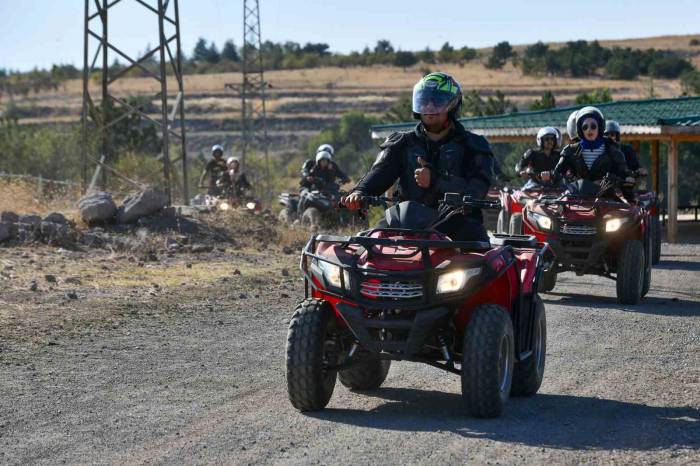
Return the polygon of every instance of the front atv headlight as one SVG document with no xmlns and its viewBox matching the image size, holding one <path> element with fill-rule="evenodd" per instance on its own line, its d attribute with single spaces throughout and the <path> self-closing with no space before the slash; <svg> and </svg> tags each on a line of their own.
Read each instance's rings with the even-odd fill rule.
<svg viewBox="0 0 700 466">
<path fill-rule="evenodd" d="M 481 271 L 481 267 L 468 269 L 454 270 L 440 275 L 437 282 L 436 293 L 441 294 L 457 292 L 462 290 L 471 278 L 480 275 Z"/>
<path fill-rule="evenodd" d="M 323 275 L 327 281 L 330 285 L 336 288 L 342 288 L 341 279 L 341 273 L 343 273 L 343 277 L 346 288 L 349 287 L 350 277 L 350 273 L 346 270 L 342 270 L 339 266 L 323 261 L 319 261 L 318 265 Z"/>
<path fill-rule="evenodd" d="M 225 211 L 230 210 L 231 207 L 229 203 L 225 202 L 221 202 L 218 207 L 219 207 L 220 210 Z"/>
<path fill-rule="evenodd" d="M 623 224 L 627 219 L 623 218 L 614 218 L 607 220 L 605 226 L 605 231 L 608 232 L 615 232 L 619 230 Z"/>
<path fill-rule="evenodd" d="M 248 202 L 246 205 L 247 209 L 252 210 L 254 210 L 256 206 L 257 205 L 253 202 Z"/>
<path fill-rule="evenodd" d="M 539 214 L 531 211 L 531 217 L 537 224 L 541 229 L 546 230 L 552 230 L 552 222 L 551 218 L 545 215 Z"/>
</svg>

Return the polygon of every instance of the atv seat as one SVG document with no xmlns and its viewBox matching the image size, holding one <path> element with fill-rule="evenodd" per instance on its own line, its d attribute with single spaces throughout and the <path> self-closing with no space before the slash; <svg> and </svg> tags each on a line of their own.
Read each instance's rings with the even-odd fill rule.
<svg viewBox="0 0 700 466">
<path fill-rule="evenodd" d="M 536 248 L 538 244 L 536 237 L 532 235 L 518 235 L 500 234 L 498 233 L 493 235 L 493 236 L 490 240 L 491 245 L 496 246 L 501 246 L 508 245 L 519 248 Z"/>
</svg>

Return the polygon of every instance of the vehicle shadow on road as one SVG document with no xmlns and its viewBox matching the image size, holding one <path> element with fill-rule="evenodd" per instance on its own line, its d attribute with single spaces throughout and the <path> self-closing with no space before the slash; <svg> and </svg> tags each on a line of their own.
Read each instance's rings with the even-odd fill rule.
<svg viewBox="0 0 700 466">
<path fill-rule="evenodd" d="M 693 262 L 673 260 L 663 260 L 653 267 L 654 269 L 673 270 L 679 270 L 700 272 L 700 262 Z"/>
<path fill-rule="evenodd" d="M 615 297 L 590 295 L 591 294 L 567 293 L 552 292 L 541 295 L 544 304 L 574 307 L 585 307 L 597 309 L 606 309 L 633 313 L 683 317 L 700 316 L 700 299 L 688 300 L 674 297 L 670 298 L 647 296 L 640 303 L 633 305 L 623 305 L 618 303 Z M 691 298 L 696 297 L 692 293 L 672 292 L 687 295 Z M 653 285 L 650 294 L 655 291 Z M 560 299 L 551 299 L 551 297 L 560 297 Z"/>
<path fill-rule="evenodd" d="M 503 417 L 486 420 L 471 418 L 464 414 L 461 395 L 436 391 L 389 387 L 357 395 L 384 399 L 385 403 L 370 411 L 331 408 L 307 415 L 328 421 L 383 430 L 414 431 L 449 431 L 466 438 L 489 439 L 501 442 L 565 449 L 609 449 L 648 450 L 673 447 L 684 448 L 700 448 L 700 410 L 690 407 L 656 407 L 633 403 L 582 396 L 547 394 L 539 394 L 531 398 L 510 399 Z"/>
</svg>

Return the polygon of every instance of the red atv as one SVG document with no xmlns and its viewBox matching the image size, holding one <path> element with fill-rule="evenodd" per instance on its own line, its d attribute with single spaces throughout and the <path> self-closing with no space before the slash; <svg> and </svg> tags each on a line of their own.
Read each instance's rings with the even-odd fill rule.
<svg viewBox="0 0 700 466">
<path fill-rule="evenodd" d="M 550 291 L 555 287 L 557 273 L 564 271 L 574 271 L 577 275 L 596 274 L 616 280 L 617 297 L 619 302 L 625 304 L 636 304 L 649 290 L 651 278 L 651 263 L 652 241 L 649 213 L 637 205 L 628 203 L 615 188 L 619 182 L 608 174 L 599 185 L 585 179 L 569 184 L 565 193 L 558 197 L 543 197 L 528 204 L 525 209 L 523 229 L 525 234 L 532 234 L 540 241 L 549 243 L 556 257 L 553 267 L 545 270 L 539 291 Z"/>
<path fill-rule="evenodd" d="M 501 209 L 499 213 L 496 230 L 498 233 L 521 234 L 523 221 L 522 216 L 523 209 L 527 202 L 533 199 L 536 199 L 543 195 L 559 194 L 563 191 L 562 187 L 543 182 L 539 176 L 533 172 L 529 172 L 529 179 L 525 185 L 520 189 L 505 187 L 500 190 L 500 197 Z"/>
<path fill-rule="evenodd" d="M 331 397 L 337 380 L 352 390 L 376 389 L 385 381 L 392 361 L 402 360 L 425 363 L 461 376 L 463 398 L 467 413 L 479 417 L 495 417 L 502 413 L 509 396 L 530 396 L 538 391 L 543 378 L 546 346 L 546 323 L 544 306 L 537 293 L 538 280 L 545 265 L 548 247 L 531 237 L 499 235 L 492 242 L 454 241 L 433 229 L 436 225 L 471 208 L 495 208 L 491 201 L 475 201 L 457 194 L 447 194 L 439 215 L 435 210 L 408 200 L 386 210 L 387 227 L 364 231 L 355 236 L 313 236 L 305 248 L 300 262 L 306 285 L 306 299 L 297 306 L 289 326 L 286 349 L 286 367 L 289 398 L 294 407 L 303 411 L 324 409 Z M 365 198 L 366 205 L 375 205 L 387 199 Z"/>
</svg>

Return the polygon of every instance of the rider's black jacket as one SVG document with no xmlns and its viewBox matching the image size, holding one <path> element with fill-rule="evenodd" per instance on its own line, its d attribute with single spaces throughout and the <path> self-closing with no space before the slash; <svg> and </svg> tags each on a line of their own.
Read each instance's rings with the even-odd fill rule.
<svg viewBox="0 0 700 466">
<path fill-rule="evenodd" d="M 554 171 L 554 180 L 559 181 L 570 172 L 573 177 L 577 179 L 586 179 L 592 181 L 602 180 L 608 172 L 613 174 L 620 178 L 624 178 L 628 176 L 628 170 L 623 153 L 620 151 L 619 146 L 615 141 L 606 137 L 604 142 L 605 146 L 605 151 L 595 160 L 590 169 L 587 166 L 581 153 L 582 148 L 580 143 L 573 143 L 563 148 L 560 159 Z"/>
<path fill-rule="evenodd" d="M 435 142 L 427 137 L 422 123 L 418 124 L 413 131 L 392 133 L 380 146 L 381 151 L 371 169 L 360 181 L 354 190 L 366 195 L 374 196 L 383 194 L 399 179 L 399 195 L 402 200 L 414 200 L 435 208 L 446 192 L 454 192 L 480 199 L 486 195 L 490 186 L 493 172 L 493 155 L 488 141 L 483 137 L 467 131 L 460 123 L 455 121 L 450 131 L 442 140 Z M 415 182 L 414 171 L 421 167 L 418 158 L 423 159 L 431 170 L 431 184 L 429 188 L 420 188 Z"/>
<path fill-rule="evenodd" d="M 335 183 L 336 178 L 340 179 L 342 183 L 346 183 L 350 181 L 349 177 L 342 171 L 334 161 L 329 161 L 326 169 L 322 169 L 313 159 L 310 159 L 305 161 L 302 167 L 302 177 L 300 181 L 300 186 L 304 188 L 314 189 L 314 188 L 323 190 Z M 315 181 L 309 181 L 307 177 L 313 177 Z"/>
<path fill-rule="evenodd" d="M 537 175 L 544 171 L 552 172 L 555 168 L 560 158 L 560 152 L 555 150 L 548 156 L 543 151 L 537 150 L 528 150 L 523 155 L 520 161 L 516 165 L 516 172 L 518 173 L 530 167 Z"/>
<path fill-rule="evenodd" d="M 620 144 L 620 149 L 624 155 L 627 166 L 629 170 L 635 171 L 641 168 L 638 157 L 635 151 L 631 145 L 625 144 Z"/>
</svg>

